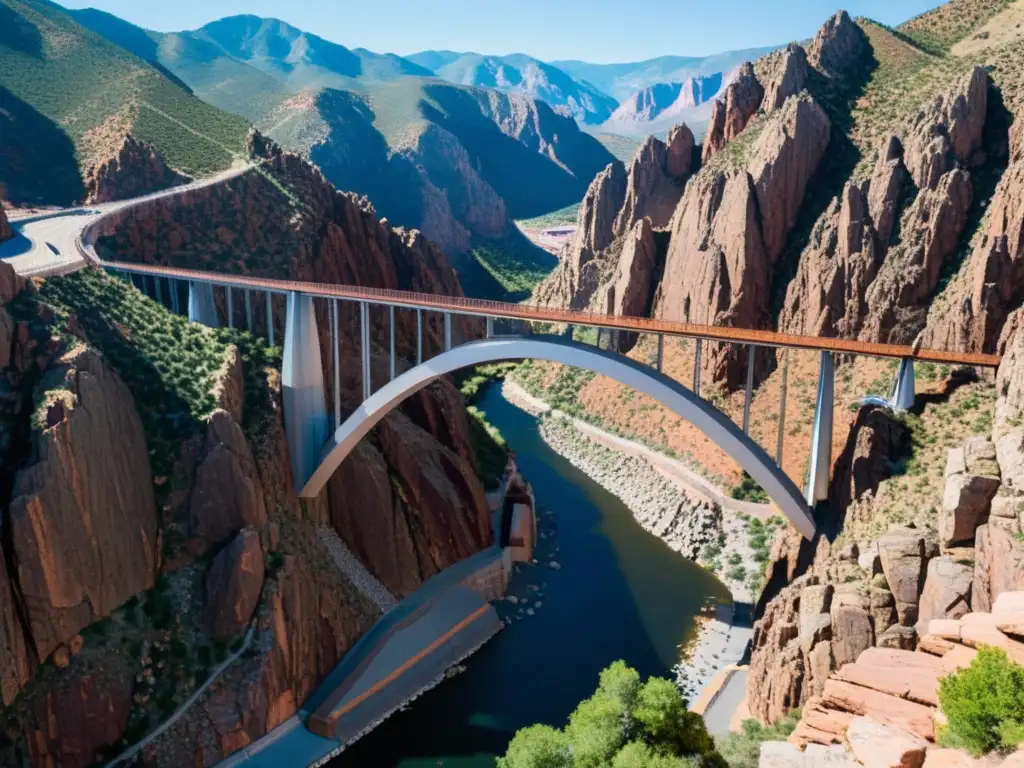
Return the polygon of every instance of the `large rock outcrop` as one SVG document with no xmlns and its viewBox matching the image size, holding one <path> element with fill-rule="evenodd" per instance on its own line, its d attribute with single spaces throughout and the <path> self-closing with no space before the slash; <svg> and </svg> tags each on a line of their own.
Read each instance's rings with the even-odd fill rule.
<svg viewBox="0 0 1024 768">
<path fill-rule="evenodd" d="M 846 11 L 840 10 L 821 27 L 806 52 L 810 64 L 827 76 L 840 79 L 850 76 L 855 64 L 871 51 L 865 34 L 850 17 Z"/>
<path fill-rule="evenodd" d="M 654 229 L 662 229 L 667 227 L 682 196 L 685 183 L 693 168 L 694 136 L 688 127 L 684 124 L 672 128 L 665 143 L 652 136 L 648 137 L 631 160 L 627 174 L 627 187 L 622 207 L 615 221 L 614 234 L 619 237 L 625 235 L 643 218 L 649 218 Z"/>
<path fill-rule="evenodd" d="M 264 560 L 258 529 L 248 528 L 239 532 L 235 537 L 216 557 L 206 575 L 207 609 L 210 634 L 215 640 L 225 641 L 234 638 L 244 630 L 258 604 L 264 580 Z"/>
<path fill-rule="evenodd" d="M 771 116 L 740 169 L 705 168 L 689 183 L 673 222 L 672 235 L 655 306 L 655 316 L 665 320 L 753 328 L 766 325 L 771 273 L 799 210 L 808 183 L 828 145 L 830 125 L 827 115 L 810 97 L 803 95 L 789 99 L 783 108 Z M 735 384 L 745 372 L 745 363 L 734 350 L 720 349 L 704 357 L 704 371 L 715 380 Z"/>
<path fill-rule="evenodd" d="M 1011 129 L 1009 166 L 1000 180 L 987 212 L 987 219 L 969 257 L 948 288 L 938 299 L 929 315 L 925 338 L 926 346 L 967 351 L 993 351 L 1009 313 L 1024 301 L 1024 220 L 1019 213 L 1024 203 L 1024 128 L 1018 120 Z"/>
<path fill-rule="evenodd" d="M 905 132 L 903 162 L 919 191 L 903 216 L 899 244 L 890 248 L 867 294 L 868 312 L 860 333 L 861 339 L 894 343 L 909 343 L 924 329 L 929 302 L 938 285 L 943 266 L 957 249 L 966 224 L 974 192 L 969 170 L 979 149 L 986 117 L 989 76 L 980 66 L 920 111 Z"/>
<path fill-rule="evenodd" d="M 133 198 L 188 182 L 188 178 L 168 167 L 163 158 L 154 146 L 129 134 L 121 136 L 102 152 L 103 158 L 88 167 L 84 174 L 87 205 Z"/>
<path fill-rule="evenodd" d="M 664 241 L 658 234 L 670 226 L 689 179 L 697 166 L 693 134 L 685 124 L 671 129 L 666 142 L 650 136 L 636 153 L 625 172 L 618 163 L 610 165 L 593 181 L 581 206 L 577 233 L 563 250 L 558 267 L 534 292 L 533 300 L 540 305 L 584 309 L 606 313 L 642 316 L 649 315 L 663 264 Z M 627 352 L 636 344 L 636 334 L 621 333 L 614 342 L 618 351 Z"/>
<path fill-rule="evenodd" d="M 858 334 L 867 312 L 867 293 L 887 252 L 898 211 L 898 204 L 908 175 L 902 164 L 902 144 L 893 136 L 885 140 L 872 176 L 862 185 L 847 183 L 840 195 L 816 222 L 808 245 L 801 255 L 796 276 L 790 283 L 779 322 L 780 331 L 801 335 L 853 337 Z"/>
<path fill-rule="evenodd" d="M 805 88 L 808 75 L 808 63 L 806 51 L 796 43 L 790 43 L 783 51 L 765 56 L 757 72 L 758 80 L 764 84 L 764 95 L 760 108 L 766 112 L 772 112 L 782 107 L 788 98 L 798 94 Z"/>
<path fill-rule="evenodd" d="M 9 512 L 9 526 L 12 550 L 17 554 L 16 571 L 33 644 L 39 661 L 91 623 L 107 615 L 134 594 L 154 586 L 157 560 L 157 511 L 147 445 L 141 421 L 128 388 L 93 349 L 77 347 L 48 372 L 44 398 L 37 408 L 32 462 L 16 474 Z"/>
</svg>

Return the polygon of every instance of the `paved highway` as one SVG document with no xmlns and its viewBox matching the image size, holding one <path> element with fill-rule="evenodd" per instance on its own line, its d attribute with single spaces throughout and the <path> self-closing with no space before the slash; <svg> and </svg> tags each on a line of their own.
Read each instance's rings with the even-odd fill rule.
<svg viewBox="0 0 1024 768">
<path fill-rule="evenodd" d="M 188 191 L 213 185 L 245 173 L 252 165 L 242 165 L 215 176 L 134 199 L 70 209 L 12 221 L 11 226 L 15 234 L 12 239 L 0 244 L 0 259 L 12 265 L 16 272 L 26 277 L 38 276 L 43 277 L 69 273 L 81 269 L 90 261 L 99 261 L 89 243 L 82 243 L 81 238 L 88 227 L 110 213 L 131 208 L 151 200 L 178 195 Z"/>
</svg>

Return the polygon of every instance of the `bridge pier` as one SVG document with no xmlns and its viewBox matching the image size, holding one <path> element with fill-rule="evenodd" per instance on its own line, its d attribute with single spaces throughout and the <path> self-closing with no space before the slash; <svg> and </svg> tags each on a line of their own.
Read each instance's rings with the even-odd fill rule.
<svg viewBox="0 0 1024 768">
<path fill-rule="evenodd" d="M 693 391 L 699 398 L 700 394 L 700 378 L 701 368 L 702 346 L 703 339 L 697 337 L 695 347 L 695 354 L 693 378 Z"/>
<path fill-rule="evenodd" d="M 901 360 L 897 375 L 890 398 L 890 406 L 893 410 L 904 411 L 911 409 L 914 405 L 915 393 L 915 381 L 913 360 L 909 358 Z"/>
<path fill-rule="evenodd" d="M 320 348 L 312 296 L 291 291 L 288 295 L 282 370 L 282 392 L 285 431 L 289 450 L 293 479 L 296 488 L 301 488 L 317 467 L 321 450 L 329 435 L 329 424 Z"/>
<path fill-rule="evenodd" d="M 834 397 L 834 360 L 831 352 L 820 351 L 819 378 L 807 484 L 805 498 L 809 507 L 813 508 L 817 502 L 828 497 L 831 467 L 831 457 Z"/>
<path fill-rule="evenodd" d="M 188 318 L 190 322 L 202 324 L 212 328 L 221 327 L 214 299 L 213 286 L 208 283 L 189 281 Z"/>
</svg>

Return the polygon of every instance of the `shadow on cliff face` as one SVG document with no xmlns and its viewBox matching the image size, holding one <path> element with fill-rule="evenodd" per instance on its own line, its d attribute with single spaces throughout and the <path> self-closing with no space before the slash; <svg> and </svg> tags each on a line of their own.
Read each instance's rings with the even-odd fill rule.
<svg viewBox="0 0 1024 768">
<path fill-rule="evenodd" d="M 473 90 L 445 85 L 429 85 L 424 90 L 431 101 L 421 101 L 420 108 L 425 118 L 455 135 L 468 153 L 480 174 L 504 200 L 512 218 L 528 218 L 567 206 L 582 199 L 592 178 L 614 158 L 595 138 L 580 132 L 571 119 L 558 116 L 544 103 L 535 103 L 537 122 L 524 120 L 518 137 L 506 134 L 498 127 L 497 118 L 514 125 L 514 105 L 506 94 L 496 96 L 498 102 L 489 105 L 492 112 L 508 111 L 508 115 L 488 115 Z M 541 153 L 541 143 L 547 143 L 553 158 Z"/>
<path fill-rule="evenodd" d="M 26 21 L 23 16 L 7 5 L 0 5 L 0 45 L 36 58 L 42 58 L 42 39 L 38 29 Z"/>
<path fill-rule="evenodd" d="M 0 86 L 0 174 L 0 190 L 5 198 L 15 203 L 51 204 L 69 206 L 84 198 L 84 186 L 72 141 L 61 127 L 18 98 L 9 90 Z M 4 20 L 0 17 L 0 30 Z"/>
</svg>

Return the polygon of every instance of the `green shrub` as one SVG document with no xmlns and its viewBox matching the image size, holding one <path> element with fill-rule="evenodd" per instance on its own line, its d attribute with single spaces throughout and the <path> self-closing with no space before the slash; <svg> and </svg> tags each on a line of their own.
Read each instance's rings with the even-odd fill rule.
<svg viewBox="0 0 1024 768">
<path fill-rule="evenodd" d="M 760 744 L 766 741 L 785 741 L 794 730 L 799 720 L 799 711 L 794 711 L 773 726 L 764 726 L 756 720 L 750 719 L 743 721 L 740 732 L 732 732 L 720 740 L 718 748 L 720 754 L 731 768 L 758 768 L 760 756 Z"/>
<path fill-rule="evenodd" d="M 718 753 L 701 717 L 687 711 L 687 704 L 675 684 L 663 678 L 651 678 L 642 684 L 638 673 L 620 660 L 601 672 L 598 688 L 593 696 L 581 702 L 570 716 L 568 726 L 562 731 L 540 724 L 519 731 L 510 744 L 505 756 L 497 761 L 500 768 L 686 768 L 697 766 L 704 768 L 728 768 Z"/>
<path fill-rule="evenodd" d="M 518 731 L 510 743 L 505 756 L 497 759 L 497 768 L 572 768 L 572 760 L 567 737 L 560 731 L 545 725 L 535 725 Z"/>
<path fill-rule="evenodd" d="M 940 733 L 940 742 L 945 746 L 964 748 L 977 755 L 998 749 L 1009 750 L 1024 742 L 1024 667 L 1011 662 L 1004 650 L 983 646 L 970 666 L 940 681 L 939 698 L 942 710 L 948 719 L 948 726 Z"/>
</svg>

